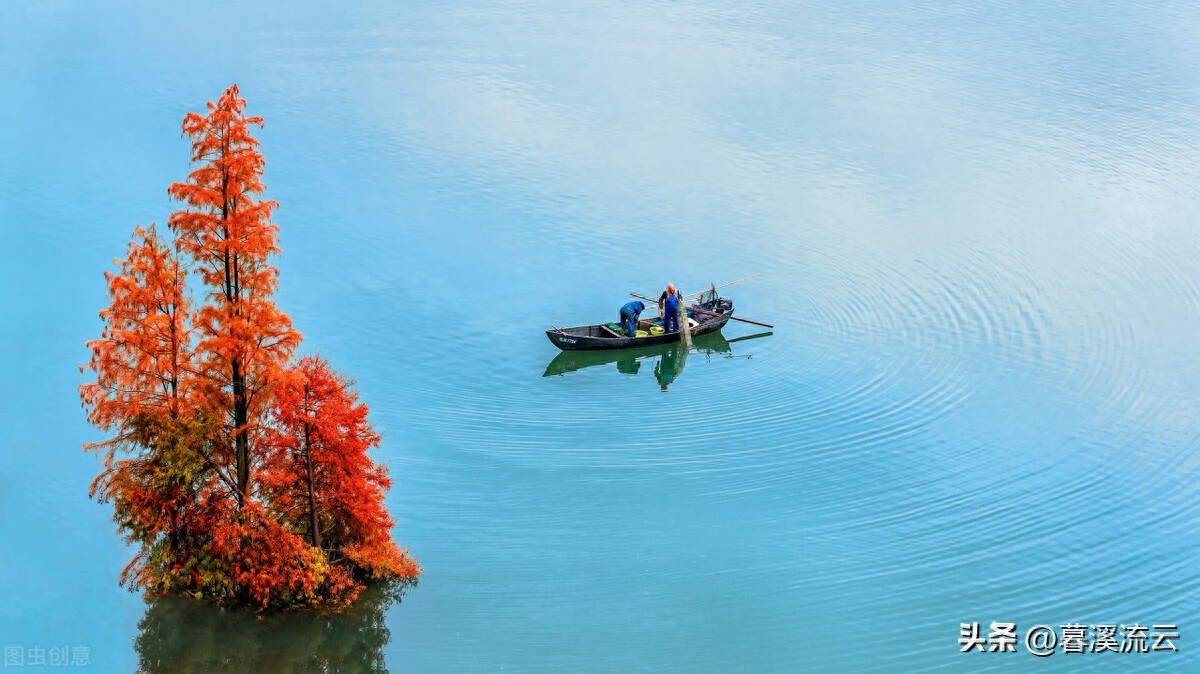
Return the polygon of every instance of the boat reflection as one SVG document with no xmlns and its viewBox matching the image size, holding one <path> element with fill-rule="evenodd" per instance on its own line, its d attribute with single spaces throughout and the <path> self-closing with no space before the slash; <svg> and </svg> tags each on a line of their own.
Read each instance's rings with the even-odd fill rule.
<svg viewBox="0 0 1200 674">
<path fill-rule="evenodd" d="M 615 364 L 617 371 L 623 374 L 637 375 L 640 371 L 644 361 L 652 361 L 653 372 L 660 387 L 664 392 L 679 377 L 685 366 L 689 355 L 700 355 L 707 356 L 732 354 L 732 343 L 773 335 L 770 331 L 728 340 L 719 332 L 694 338 L 691 349 L 686 349 L 679 343 L 629 349 L 589 351 L 562 351 L 547 366 L 543 376 L 563 375 L 585 369 Z"/>
<path fill-rule="evenodd" d="M 384 618 L 388 608 L 399 601 L 409 584 L 393 583 L 368 587 L 351 606 L 339 612 L 300 611 L 263 613 L 250 609 L 217 607 L 202 601 L 173 597 L 151 599 L 139 624 L 139 633 L 134 644 L 139 660 L 139 672 L 147 673 L 196 671 L 241 673 L 274 672 L 328 672 L 379 673 L 388 671 L 384 661 L 384 649 L 391 635 Z"/>
</svg>

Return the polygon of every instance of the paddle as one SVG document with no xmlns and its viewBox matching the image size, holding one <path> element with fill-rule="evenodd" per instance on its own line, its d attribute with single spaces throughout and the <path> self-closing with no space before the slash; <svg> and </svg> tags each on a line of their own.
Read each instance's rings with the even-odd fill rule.
<svg viewBox="0 0 1200 674">
<path fill-rule="evenodd" d="M 731 315 L 729 318 L 735 320 L 760 326 L 773 329 L 773 325 L 753 320 Z M 716 312 L 710 311 L 698 306 L 694 306 L 690 308 L 694 312 L 706 314 L 712 316 L 716 316 L 721 315 Z"/>
<path fill-rule="evenodd" d="M 768 331 L 745 336 L 738 337 L 733 339 L 727 340 L 728 344 L 771 336 L 773 335 L 773 332 Z"/>
<path fill-rule="evenodd" d="M 773 325 L 736 316 L 730 315 L 729 319 L 761 326 L 773 329 Z M 689 309 L 710 315 L 721 315 L 714 312 L 703 309 L 694 305 Z M 653 302 L 658 301 L 632 292 L 629 294 L 638 299 Z"/>
</svg>

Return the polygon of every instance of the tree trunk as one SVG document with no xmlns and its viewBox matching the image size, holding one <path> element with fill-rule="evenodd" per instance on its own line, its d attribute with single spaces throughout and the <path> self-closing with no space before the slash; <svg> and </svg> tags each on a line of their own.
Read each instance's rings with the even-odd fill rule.
<svg viewBox="0 0 1200 674">
<path fill-rule="evenodd" d="M 232 366 L 233 400 L 234 410 L 237 481 L 237 486 L 239 509 L 244 505 L 249 493 L 249 462 L 248 431 L 246 427 L 248 420 L 248 403 L 245 390 L 245 376 L 241 371 L 239 359 L 234 359 Z"/>
<path fill-rule="evenodd" d="M 310 428 L 306 422 L 305 429 L 304 450 L 306 462 L 308 495 L 310 520 L 310 525 L 312 536 L 312 543 L 315 548 L 321 548 L 321 541 L 315 496 L 313 466 L 311 453 L 312 451 L 310 440 Z"/>
</svg>

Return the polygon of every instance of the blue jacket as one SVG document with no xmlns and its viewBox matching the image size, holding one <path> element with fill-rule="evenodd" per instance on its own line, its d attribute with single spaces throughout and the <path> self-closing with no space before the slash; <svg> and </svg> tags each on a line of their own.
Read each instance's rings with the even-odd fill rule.
<svg viewBox="0 0 1200 674">
<path fill-rule="evenodd" d="M 623 305 L 620 311 L 621 315 L 628 315 L 636 317 L 644 310 L 645 306 L 641 301 L 635 300 Z"/>
<path fill-rule="evenodd" d="M 676 315 L 678 311 L 680 301 L 678 296 L 674 295 L 669 295 L 665 301 L 664 312 L 667 315 Z"/>
</svg>

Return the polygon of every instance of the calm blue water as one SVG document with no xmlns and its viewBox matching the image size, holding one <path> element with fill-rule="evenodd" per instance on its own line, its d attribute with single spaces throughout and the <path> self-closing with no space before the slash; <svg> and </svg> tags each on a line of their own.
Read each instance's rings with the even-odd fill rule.
<svg viewBox="0 0 1200 674">
<path fill-rule="evenodd" d="M 316 671 L 331 661 L 350 671 L 541 671 L 1184 670 L 1200 668 L 1200 273 L 1200 8 L 1193 3 L 700 3 L 596 3 L 573 9 L 533 1 L 478 3 L 158 7 L 143 3 L 8 2 L 0 10 L 0 643 L 22 650 L 85 647 L 94 671 Z M 282 237 L 280 302 L 315 351 L 355 378 L 385 439 L 377 458 L 391 466 L 396 535 L 426 569 L 399 603 L 372 595 L 345 616 L 256 616 L 168 600 L 149 603 L 115 585 L 130 552 L 115 538 L 110 509 L 85 495 L 98 463 L 78 448 L 99 435 L 86 425 L 75 393 L 104 298 L 103 274 L 136 225 L 167 220 L 166 185 L 189 171 L 179 120 L 235 82 L 267 124 L 260 137 Z M 613 319 L 630 290 L 651 294 L 671 280 L 686 291 L 757 272 L 762 277 L 728 289 L 742 315 L 776 324 L 772 335 L 740 323 L 692 352 L 643 353 L 634 360 L 557 363 L 544 328 Z M 959 654 L 959 622 L 1179 624 L 1180 654 Z"/>
</svg>

